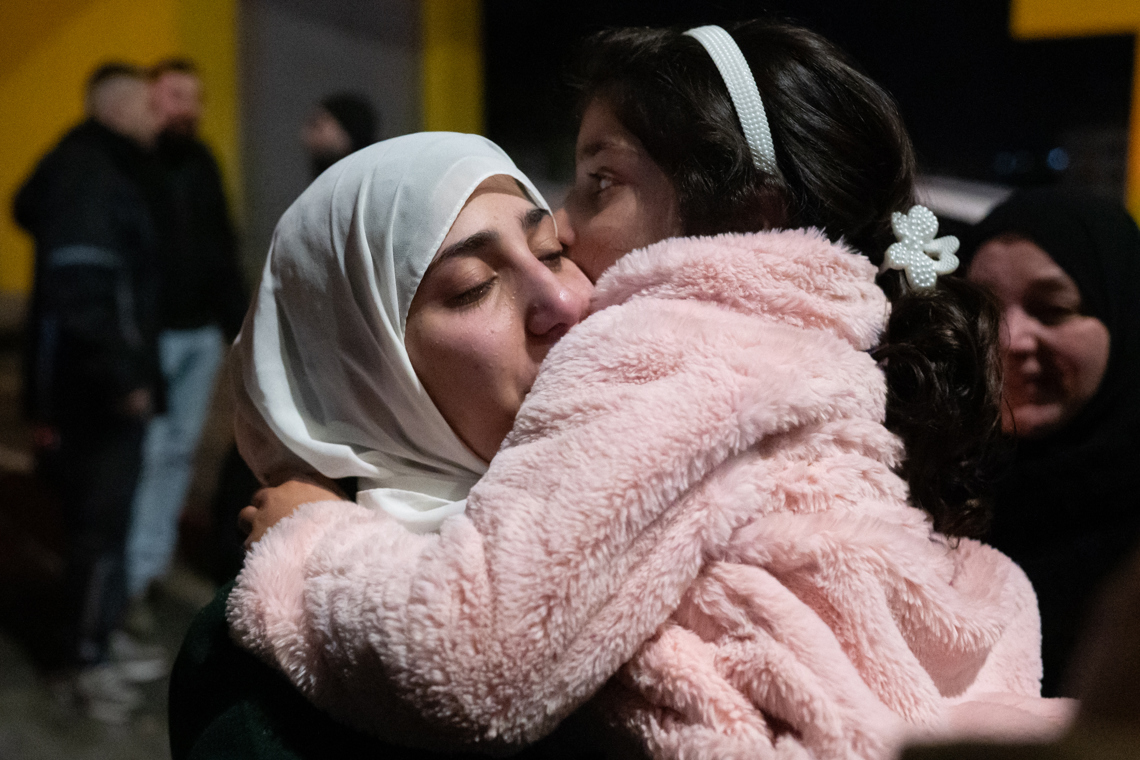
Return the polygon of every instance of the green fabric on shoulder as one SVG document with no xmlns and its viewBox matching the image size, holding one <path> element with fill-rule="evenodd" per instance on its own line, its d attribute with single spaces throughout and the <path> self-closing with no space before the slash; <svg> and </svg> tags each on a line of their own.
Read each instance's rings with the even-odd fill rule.
<svg viewBox="0 0 1140 760">
<path fill-rule="evenodd" d="M 171 675 L 169 702 L 169 731 L 172 760 L 306 760 L 312 758 L 436 758 L 440 755 L 385 744 L 334 721 L 307 701 L 284 676 L 235 644 L 231 639 L 225 615 L 227 601 L 234 584 L 230 583 L 197 615 L 186 636 Z"/>
<path fill-rule="evenodd" d="M 388 744 L 336 722 L 305 699 L 283 675 L 232 641 L 225 615 L 228 597 L 234 586 L 233 581 L 220 589 L 211 602 L 199 612 L 187 633 L 171 674 L 169 700 L 169 732 L 172 760 L 313 760 L 366 758 L 388 760 L 441 760 L 486 757 L 473 754 L 445 755 Z M 628 755 L 611 737 L 600 734 L 600 721 L 583 709 L 571 717 L 551 735 L 514 756 L 518 760 L 583 760 Z"/>
</svg>

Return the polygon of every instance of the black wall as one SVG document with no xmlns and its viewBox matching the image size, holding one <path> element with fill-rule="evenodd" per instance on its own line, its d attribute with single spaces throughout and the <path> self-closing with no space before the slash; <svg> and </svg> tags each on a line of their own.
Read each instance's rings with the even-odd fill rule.
<svg viewBox="0 0 1140 760">
<path fill-rule="evenodd" d="M 872 2 L 813 0 L 694 2 L 690 0 L 581 0 L 559 3 L 522 0 L 485 0 L 489 136 L 517 154 L 525 169 L 557 178 L 567 177 L 574 130 L 571 100 L 562 85 L 564 70 L 578 39 L 607 25 L 691 26 L 773 14 L 805 25 L 834 40 L 896 97 L 911 130 L 925 171 L 1012 184 L 1030 184 L 1069 179 L 1087 184 L 1108 183 L 1119 192 L 1123 179 L 1125 138 L 1131 89 L 1133 38 L 1113 37 L 1023 42 L 1009 38 L 1007 1 L 999 0 L 903 0 Z M 1058 146 L 1069 155 L 1068 169 L 1050 169 L 1045 158 Z"/>
</svg>

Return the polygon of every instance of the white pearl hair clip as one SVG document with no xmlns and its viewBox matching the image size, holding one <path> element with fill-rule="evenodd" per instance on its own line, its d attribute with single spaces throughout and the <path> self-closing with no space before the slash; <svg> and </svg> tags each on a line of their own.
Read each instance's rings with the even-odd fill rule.
<svg viewBox="0 0 1140 760">
<path fill-rule="evenodd" d="M 892 214 L 892 228 L 898 241 L 888 248 L 880 272 L 888 269 L 905 270 L 908 283 L 914 290 L 934 287 L 938 276 L 954 272 L 959 267 L 959 260 L 955 254 L 961 244 L 955 236 L 934 237 L 938 228 L 938 220 L 931 210 L 921 205 L 914 205 L 907 214 L 896 212 Z"/>
<path fill-rule="evenodd" d="M 763 104 L 751 70 L 739 47 L 727 31 L 716 24 L 689 29 L 684 34 L 697 40 L 708 52 L 726 85 L 756 167 L 766 173 L 774 175 L 778 173 L 773 140 Z"/>
</svg>

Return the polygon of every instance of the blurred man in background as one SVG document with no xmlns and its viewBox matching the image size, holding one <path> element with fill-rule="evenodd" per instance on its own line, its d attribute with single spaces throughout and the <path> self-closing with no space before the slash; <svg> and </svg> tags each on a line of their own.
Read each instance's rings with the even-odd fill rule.
<svg viewBox="0 0 1140 760">
<path fill-rule="evenodd" d="M 216 375 L 226 345 L 239 331 L 248 300 L 237 260 L 236 240 L 216 160 L 197 134 L 203 110 L 203 86 L 192 61 L 171 58 L 150 70 L 150 84 L 160 128 L 156 149 L 161 202 L 156 218 L 161 286 L 159 353 L 166 390 L 166 410 L 152 420 L 146 434 L 142 475 L 136 492 L 127 554 L 128 592 L 137 601 L 133 628 L 143 633 L 154 626 L 143 600 L 152 581 L 167 572 L 176 546 L 179 519 L 192 476 L 195 452 L 210 405 Z"/>
<path fill-rule="evenodd" d="M 351 93 L 339 93 L 324 98 L 313 111 L 302 128 L 302 141 L 309 155 L 312 178 L 315 178 L 340 159 L 375 142 L 378 138 L 379 120 L 375 111 L 365 97 Z"/>
<path fill-rule="evenodd" d="M 36 256 L 24 377 L 25 410 L 34 424 L 38 473 L 59 497 L 66 535 L 66 561 L 60 634 L 61 690 L 97 718 L 120 723 L 141 703 L 141 695 L 129 682 L 158 678 L 163 663 L 120 650 L 111 634 L 121 620 L 126 598 L 125 545 L 147 420 L 163 401 L 156 342 L 158 277 L 149 157 L 146 152 L 158 132 L 146 79 L 136 67 L 115 62 L 98 68 L 88 80 L 85 104 L 87 119 L 68 133 L 40 162 L 15 199 L 15 218 L 36 240 Z"/>
</svg>

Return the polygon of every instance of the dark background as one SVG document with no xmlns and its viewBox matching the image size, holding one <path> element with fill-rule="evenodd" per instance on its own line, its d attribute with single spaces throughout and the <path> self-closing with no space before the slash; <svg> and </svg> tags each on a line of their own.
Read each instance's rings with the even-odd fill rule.
<svg viewBox="0 0 1140 760">
<path fill-rule="evenodd" d="M 527 0 L 485 0 L 485 34 L 488 135 L 515 157 L 522 169 L 555 182 L 570 178 L 574 131 L 573 100 L 565 85 L 565 74 L 579 39 L 608 26 L 692 26 L 772 15 L 807 26 L 837 43 L 867 72 L 895 96 L 911 131 L 923 171 L 1015 186 L 1056 182 L 1081 185 L 1121 197 L 1122 192 L 1134 40 L 1129 36 L 1015 42 L 1009 35 L 1009 3 L 1002 0 L 971 0 L 851 2 L 812 0 L 696 2 L 692 0 L 582 0 L 556 3 Z"/>
</svg>

